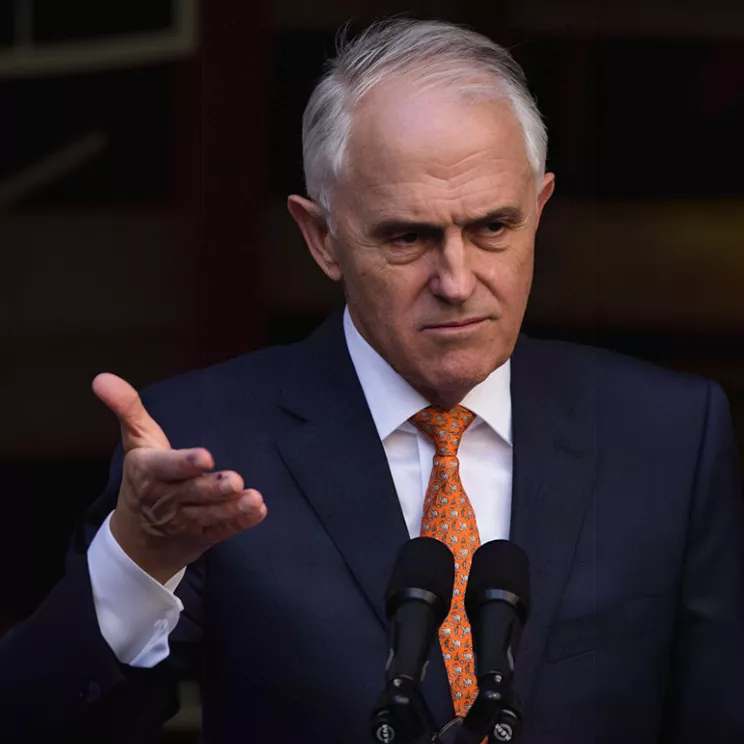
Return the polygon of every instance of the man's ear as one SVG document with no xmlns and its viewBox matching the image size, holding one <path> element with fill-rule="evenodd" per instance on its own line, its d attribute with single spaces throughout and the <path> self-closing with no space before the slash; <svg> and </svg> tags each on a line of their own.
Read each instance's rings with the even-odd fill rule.
<svg viewBox="0 0 744 744">
<path fill-rule="evenodd" d="M 539 222 L 544 206 L 553 194 L 555 186 L 555 175 L 552 173 L 546 173 L 543 178 L 543 181 L 537 202 L 537 220 Z"/>
<path fill-rule="evenodd" d="M 289 195 L 288 200 L 288 210 L 298 225 L 313 258 L 328 277 L 335 281 L 340 281 L 342 277 L 341 269 L 335 258 L 335 247 L 326 221 L 317 205 L 312 201 L 297 195 Z"/>
</svg>

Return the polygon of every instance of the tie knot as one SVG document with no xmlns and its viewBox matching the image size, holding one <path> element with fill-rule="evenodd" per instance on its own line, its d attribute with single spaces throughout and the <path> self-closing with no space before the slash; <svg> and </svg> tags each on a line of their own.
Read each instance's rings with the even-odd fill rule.
<svg viewBox="0 0 744 744">
<path fill-rule="evenodd" d="M 457 456 L 461 436 L 474 420 L 475 416 L 473 412 L 463 406 L 459 405 L 451 409 L 444 409 L 437 406 L 429 406 L 423 409 L 409 419 L 412 424 L 431 439 L 439 455 L 446 456 Z"/>
</svg>

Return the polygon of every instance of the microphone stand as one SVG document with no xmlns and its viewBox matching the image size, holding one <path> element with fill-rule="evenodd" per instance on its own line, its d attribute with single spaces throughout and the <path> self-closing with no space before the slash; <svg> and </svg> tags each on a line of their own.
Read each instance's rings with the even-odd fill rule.
<svg viewBox="0 0 744 744">
<path fill-rule="evenodd" d="M 372 722 L 372 738 L 380 744 L 471 744 L 480 744 L 487 736 L 490 744 L 497 742 L 515 742 L 520 735 L 522 728 L 522 717 L 515 694 L 507 691 L 502 674 L 485 675 L 479 682 L 479 694 L 465 718 L 456 717 L 439 731 L 435 732 L 435 724 L 421 699 L 416 685 L 406 678 L 394 678 L 379 697 L 373 711 Z"/>
<path fill-rule="evenodd" d="M 522 718 L 516 694 L 511 691 L 503 674 L 492 673 L 483 676 L 479 681 L 479 694 L 465 717 L 446 741 L 442 737 L 442 744 L 479 744 L 487 735 L 490 742 L 514 742 L 520 736 L 522 729 Z"/>
<path fill-rule="evenodd" d="M 435 740 L 433 732 L 435 725 L 419 694 L 417 685 L 408 677 L 396 677 L 389 682 L 375 704 L 372 715 L 371 728 L 374 740 L 382 744 L 430 744 Z"/>
</svg>

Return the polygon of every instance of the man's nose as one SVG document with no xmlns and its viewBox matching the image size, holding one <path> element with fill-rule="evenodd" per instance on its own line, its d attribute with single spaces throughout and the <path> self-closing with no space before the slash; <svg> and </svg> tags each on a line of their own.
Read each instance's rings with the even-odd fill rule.
<svg viewBox="0 0 744 744">
<path fill-rule="evenodd" d="M 451 304 L 462 304 L 472 296 L 476 286 L 476 279 L 472 264 L 472 247 L 468 245 L 460 233 L 446 237 L 440 248 L 436 253 L 436 260 L 430 286 L 433 294 Z"/>
</svg>

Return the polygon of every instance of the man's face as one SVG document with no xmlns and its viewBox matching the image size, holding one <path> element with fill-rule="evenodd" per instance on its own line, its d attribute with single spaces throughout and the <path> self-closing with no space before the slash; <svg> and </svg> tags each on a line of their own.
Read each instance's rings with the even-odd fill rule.
<svg viewBox="0 0 744 744">
<path fill-rule="evenodd" d="M 352 320 L 363 337 L 409 383 L 431 401 L 450 407 L 510 357 L 521 325 L 532 280 L 534 238 L 542 208 L 552 192 L 553 176 L 546 176 L 539 192 L 526 152 L 523 135 L 507 101 L 467 102 L 441 89 L 419 94 L 402 80 L 372 90 L 357 109 L 348 145 L 346 173 L 333 192 L 333 232 L 322 235 L 323 250 L 313 252 L 324 271 L 343 283 Z"/>
</svg>

